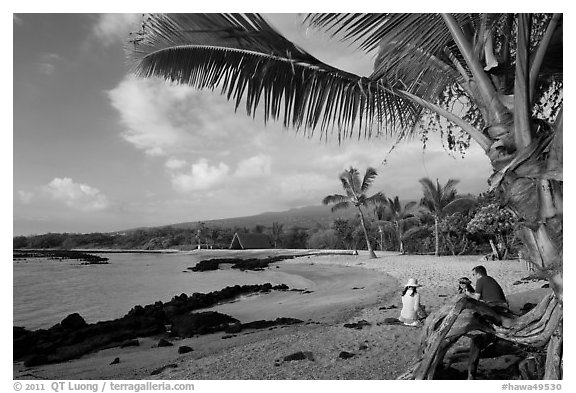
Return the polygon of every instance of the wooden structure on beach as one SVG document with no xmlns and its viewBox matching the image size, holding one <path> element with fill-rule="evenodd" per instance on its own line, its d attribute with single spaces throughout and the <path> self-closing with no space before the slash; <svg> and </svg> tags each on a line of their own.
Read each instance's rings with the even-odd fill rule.
<svg viewBox="0 0 576 393">
<path fill-rule="evenodd" d="M 273 247 L 268 236 L 264 234 L 254 233 L 240 233 L 236 232 L 231 242 L 229 249 L 268 249 Z"/>
</svg>

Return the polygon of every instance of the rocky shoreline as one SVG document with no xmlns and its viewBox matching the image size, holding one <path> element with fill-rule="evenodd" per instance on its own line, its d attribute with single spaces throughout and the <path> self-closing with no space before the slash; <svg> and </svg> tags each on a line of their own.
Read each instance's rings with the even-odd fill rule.
<svg viewBox="0 0 576 393">
<path fill-rule="evenodd" d="M 135 306 L 123 317 L 113 320 L 87 324 L 82 316 L 77 313 L 69 315 L 59 323 L 50 328 L 30 331 L 22 327 L 14 326 L 13 361 L 23 361 L 26 367 L 62 362 L 80 357 L 88 353 L 107 348 L 128 346 L 140 337 L 147 337 L 165 333 L 172 337 L 190 337 L 222 331 L 233 334 L 246 329 L 260 329 L 280 325 L 291 325 L 303 322 L 294 318 L 280 318 L 270 321 L 263 320 L 244 323 L 228 315 L 213 311 L 191 312 L 236 299 L 240 296 L 275 291 L 289 291 L 288 286 L 267 284 L 238 286 L 237 285 L 208 293 L 195 293 L 190 296 L 183 294 L 176 296 L 166 303 L 160 301 L 144 306 Z"/>
<path fill-rule="evenodd" d="M 44 258 L 52 260 L 78 260 L 86 264 L 108 264 L 109 258 L 102 257 L 84 252 L 72 250 L 48 250 L 37 249 L 33 250 L 13 250 L 13 261 L 23 261 L 34 258 Z"/>
</svg>

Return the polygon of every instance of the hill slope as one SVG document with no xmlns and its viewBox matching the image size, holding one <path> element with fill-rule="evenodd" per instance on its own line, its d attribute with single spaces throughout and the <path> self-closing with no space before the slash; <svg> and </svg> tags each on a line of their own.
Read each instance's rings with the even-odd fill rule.
<svg viewBox="0 0 576 393">
<path fill-rule="evenodd" d="M 245 227 L 250 229 L 257 225 L 262 225 L 266 227 L 271 227 L 274 222 L 280 223 L 286 228 L 295 227 L 306 228 L 313 228 L 318 226 L 329 227 L 336 218 L 342 218 L 349 219 L 356 216 L 356 212 L 352 209 L 332 213 L 329 206 L 308 206 L 280 212 L 267 212 L 256 215 L 250 216 L 211 220 L 207 220 L 199 221 L 204 223 L 208 226 L 231 228 L 237 227 L 241 228 Z M 193 221 L 168 225 L 167 226 L 180 229 L 195 229 L 198 225 L 198 221 Z M 138 229 L 145 229 L 143 228 L 135 228 L 124 232 L 129 232 Z"/>
</svg>

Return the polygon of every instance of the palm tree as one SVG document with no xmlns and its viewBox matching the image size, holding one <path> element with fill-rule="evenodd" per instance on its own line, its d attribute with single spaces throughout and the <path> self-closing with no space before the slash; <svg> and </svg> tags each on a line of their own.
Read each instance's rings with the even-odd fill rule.
<svg viewBox="0 0 576 393">
<path fill-rule="evenodd" d="M 378 258 L 372 248 L 366 227 L 363 209 L 380 201 L 385 200 L 385 196 L 379 192 L 369 197 L 366 196 L 366 193 L 372 184 L 377 175 L 376 169 L 368 167 L 362 180 L 357 169 L 350 167 L 350 169 L 345 171 L 340 174 L 339 178 L 347 195 L 335 194 L 327 196 L 321 202 L 326 205 L 333 203 L 332 212 L 342 209 L 346 209 L 353 206 L 358 209 L 360 221 L 369 253 L 370 258 Z"/>
<path fill-rule="evenodd" d="M 441 186 L 437 178 L 435 185 L 429 178 L 423 178 L 418 181 L 421 183 L 424 195 L 420 202 L 420 206 L 424 208 L 434 219 L 435 249 L 435 256 L 439 256 L 439 222 L 444 216 L 473 207 L 476 203 L 475 199 L 466 197 L 458 197 L 455 186 L 459 181 L 455 179 L 449 179 L 445 185 Z"/>
<path fill-rule="evenodd" d="M 376 210 L 377 222 L 379 229 L 392 231 L 396 237 L 399 245 L 399 249 L 400 253 L 404 254 L 405 250 L 404 251 L 403 237 L 406 231 L 412 227 L 420 224 L 420 219 L 414 215 L 413 209 L 417 203 L 415 202 L 408 202 L 403 207 L 397 195 L 394 199 L 388 198 L 386 203 L 378 206 Z"/>
<path fill-rule="evenodd" d="M 361 77 L 325 64 L 283 37 L 259 15 L 222 14 L 150 15 L 143 22 L 141 30 L 131 35 L 128 51 L 136 74 L 143 77 L 159 77 L 200 88 L 215 89 L 235 101 L 237 109 L 244 100 L 247 113 L 255 114 L 256 108 L 263 107 L 264 120 L 281 119 L 285 126 L 328 135 L 333 129 L 340 140 L 358 135 L 370 138 L 382 135 L 394 135 L 401 139 L 428 132 L 428 127 L 418 127 L 426 117 L 449 131 L 443 134 L 450 148 L 466 148 L 471 140 L 484 150 L 495 171 L 489 180 L 490 187 L 501 191 L 521 224 L 518 231 L 525 247 L 525 258 L 532 262 L 554 291 L 554 302 L 547 298 L 528 316 L 535 321 L 544 320 L 544 315 L 555 315 L 545 320 L 546 329 L 525 340 L 538 346 L 548 344 L 548 358 L 561 358 L 563 290 L 563 206 L 563 14 L 502 14 L 312 14 L 304 22 L 346 41 L 351 41 L 367 52 L 378 52 L 370 77 Z M 409 376 L 416 378 L 432 377 L 440 361 L 433 357 L 447 348 L 438 346 Z M 551 363 L 546 366 L 546 378 L 558 378 L 562 368 Z M 505 339 L 519 336 L 513 332 Z"/>
</svg>

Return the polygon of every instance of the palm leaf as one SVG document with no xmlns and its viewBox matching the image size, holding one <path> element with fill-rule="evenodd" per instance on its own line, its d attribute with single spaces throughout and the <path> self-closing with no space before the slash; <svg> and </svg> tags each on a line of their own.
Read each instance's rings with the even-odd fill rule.
<svg viewBox="0 0 576 393">
<path fill-rule="evenodd" d="M 377 193 L 367 198 L 366 197 L 365 203 L 375 205 L 380 204 L 386 201 L 386 199 L 385 195 L 381 192 L 377 192 Z"/>
<path fill-rule="evenodd" d="M 456 197 L 457 193 L 455 187 L 459 180 L 455 179 L 449 179 L 446 184 L 442 188 L 438 182 L 438 190 L 440 190 L 439 194 L 440 198 L 440 206 L 445 207 L 449 203 Z"/>
<path fill-rule="evenodd" d="M 432 212 L 440 212 L 440 187 L 438 181 L 436 185 L 428 178 L 423 178 L 419 180 L 422 186 L 424 196 L 421 201 L 420 204 Z"/>
<path fill-rule="evenodd" d="M 410 14 L 313 14 L 307 17 L 307 21 L 314 27 L 322 28 L 345 41 L 351 41 L 367 52 L 378 51 L 373 73 L 370 78 L 382 81 L 388 87 L 405 90 L 426 100 L 433 100 L 439 97 L 446 87 L 457 81 L 462 82 L 462 75 L 456 68 L 448 52 L 452 44 L 452 36 L 440 14 Z M 458 14 L 456 19 L 460 25 L 477 25 L 481 22 L 477 16 L 469 14 Z M 489 29 L 496 24 L 502 17 L 498 14 L 491 14 Z"/>
<path fill-rule="evenodd" d="M 369 188 L 370 187 L 377 176 L 377 172 L 374 168 L 370 167 L 369 166 L 366 170 L 362 183 L 360 190 L 365 193 Z"/>
<path fill-rule="evenodd" d="M 347 192 L 350 197 L 358 198 L 362 192 L 361 191 L 361 182 L 359 173 L 356 168 L 350 167 L 350 169 L 345 171 L 340 174 L 340 179 L 342 183 L 343 187 Z"/>
<path fill-rule="evenodd" d="M 405 214 L 409 214 L 412 210 L 417 204 L 417 202 L 413 201 L 409 202 L 404 206 L 404 212 Z"/>
<path fill-rule="evenodd" d="M 342 203 L 340 202 L 345 202 L 349 200 L 349 198 L 343 195 L 337 194 L 332 194 L 334 195 L 329 195 L 325 197 L 322 201 L 323 205 Z"/>
<path fill-rule="evenodd" d="M 471 198 L 459 198 L 450 202 L 443 208 L 443 212 L 446 216 L 454 213 L 461 212 L 468 210 L 476 206 L 477 204 L 476 200 Z"/>
<path fill-rule="evenodd" d="M 419 225 L 421 224 L 421 220 L 417 217 L 409 217 L 399 220 L 399 222 L 398 222 L 401 232 L 406 232 L 406 230 Z"/>
<path fill-rule="evenodd" d="M 335 211 L 347 209 L 351 207 L 351 203 L 347 201 L 341 201 L 343 202 L 336 203 L 331 209 L 332 212 L 337 212 Z"/>
<path fill-rule="evenodd" d="M 258 106 L 264 98 L 264 120 L 283 118 L 284 127 L 292 126 L 298 129 L 303 128 L 312 134 L 317 126 L 325 137 L 336 126 L 339 139 L 351 137 L 354 133 L 363 131 L 366 137 L 411 129 L 415 125 L 419 111 L 415 104 L 399 96 L 376 81 L 349 73 L 327 65 L 285 39 L 258 14 L 155 14 L 148 17 L 143 25 L 142 31 L 135 33 L 127 50 L 135 73 L 142 77 L 158 77 L 174 82 L 190 85 L 200 89 L 221 87 L 221 93 L 234 102 L 237 109 L 244 100 L 247 113 L 254 116 Z"/>
<path fill-rule="evenodd" d="M 425 227 L 414 227 L 409 229 L 401 236 L 401 240 L 404 241 L 409 240 L 415 238 L 429 236 L 432 232 L 432 231 L 429 227 L 423 226 Z"/>
</svg>

